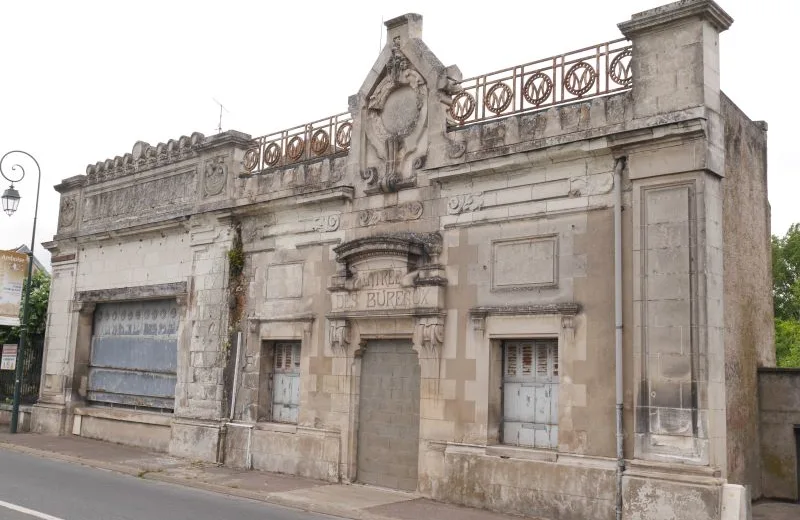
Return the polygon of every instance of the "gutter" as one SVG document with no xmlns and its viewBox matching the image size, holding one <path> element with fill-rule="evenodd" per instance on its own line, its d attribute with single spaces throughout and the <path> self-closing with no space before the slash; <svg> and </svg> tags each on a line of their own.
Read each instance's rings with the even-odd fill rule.
<svg viewBox="0 0 800 520">
<path fill-rule="evenodd" d="M 623 156 L 616 159 L 614 169 L 614 239 L 615 325 L 615 376 L 616 398 L 616 457 L 617 461 L 616 478 L 616 520 L 622 520 L 623 498 L 622 492 L 623 474 L 625 469 L 624 450 L 623 407 L 623 353 L 622 286 L 622 203 L 621 188 L 622 172 L 625 167 L 627 158 Z"/>
</svg>

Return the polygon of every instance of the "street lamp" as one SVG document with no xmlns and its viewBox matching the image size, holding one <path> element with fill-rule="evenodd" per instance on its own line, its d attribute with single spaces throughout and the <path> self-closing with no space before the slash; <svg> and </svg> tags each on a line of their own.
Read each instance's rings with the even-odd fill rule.
<svg viewBox="0 0 800 520">
<path fill-rule="evenodd" d="M 0 175 L 12 184 L 4 192 L 2 198 L 2 205 L 4 212 L 10 216 L 17 210 L 20 198 L 19 192 L 14 188 L 14 182 L 20 182 L 25 176 L 25 169 L 18 163 L 11 163 L 10 170 L 3 169 L 8 156 L 21 154 L 34 162 L 37 168 L 37 187 L 32 236 L 28 256 L 29 256 L 26 291 L 23 308 L 23 315 L 19 344 L 16 355 L 15 378 L 10 430 L 12 434 L 17 432 L 20 401 L 21 385 L 23 374 L 23 367 L 25 340 L 28 333 L 29 302 L 32 283 L 32 269 L 34 261 L 34 248 L 41 176 L 41 171 L 38 161 L 31 155 L 26 152 L 18 150 L 14 150 L 7 153 L 0 158 Z"/>
</svg>

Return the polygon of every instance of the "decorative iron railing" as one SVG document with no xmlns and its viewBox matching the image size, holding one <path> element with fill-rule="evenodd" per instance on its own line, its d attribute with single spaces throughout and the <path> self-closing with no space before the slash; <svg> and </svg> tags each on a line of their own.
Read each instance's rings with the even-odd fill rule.
<svg viewBox="0 0 800 520">
<path fill-rule="evenodd" d="M 452 97 L 452 103 L 448 111 L 451 127 L 502 117 L 513 114 L 590 98 L 628 89 L 632 87 L 631 63 L 632 47 L 626 39 L 619 39 L 582 49 L 463 80 L 459 84 L 461 90 Z"/>
<path fill-rule="evenodd" d="M 290 165 L 307 160 L 329 156 L 348 151 L 351 143 L 352 119 L 351 115 L 346 112 L 316 121 L 253 139 L 253 147 L 245 153 L 243 165 L 246 172 L 253 173 L 277 167 Z"/>
</svg>

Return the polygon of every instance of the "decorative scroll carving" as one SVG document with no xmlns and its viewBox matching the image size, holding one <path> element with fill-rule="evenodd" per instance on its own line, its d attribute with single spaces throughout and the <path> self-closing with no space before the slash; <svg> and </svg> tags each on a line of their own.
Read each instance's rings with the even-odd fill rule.
<svg viewBox="0 0 800 520">
<path fill-rule="evenodd" d="M 483 206 L 484 200 L 483 193 L 480 192 L 475 194 L 462 194 L 454 196 L 449 199 L 447 207 L 448 213 L 452 215 L 480 210 Z"/>
<path fill-rule="evenodd" d="M 70 227 L 74 222 L 76 214 L 76 201 L 74 197 L 64 197 L 61 202 L 59 214 L 59 223 L 60 227 Z"/>
<path fill-rule="evenodd" d="M 438 358 L 441 351 L 441 347 L 444 340 L 444 318 L 440 316 L 432 316 L 428 317 L 421 317 L 416 319 L 413 336 L 413 340 L 414 348 L 421 354 L 427 354 L 427 357 L 431 357 Z"/>
<path fill-rule="evenodd" d="M 225 156 L 217 156 L 206 162 L 204 170 L 204 190 L 206 196 L 212 196 L 217 195 L 223 191 L 227 178 L 228 168 L 225 160 Z"/>
<path fill-rule="evenodd" d="M 195 132 L 190 136 L 183 136 L 177 140 L 170 140 L 166 143 L 160 143 L 154 147 L 148 143 L 139 141 L 134 145 L 131 153 L 88 165 L 86 169 L 87 179 L 87 184 L 92 184 L 142 171 L 156 167 L 177 162 L 196 155 L 198 146 L 206 139 L 203 134 Z"/>
<path fill-rule="evenodd" d="M 331 348 L 335 354 L 345 355 L 350 344 L 351 340 L 351 328 L 348 320 L 340 319 L 331 319 L 329 322 L 329 336 Z"/>
<path fill-rule="evenodd" d="M 122 215 L 133 216 L 149 213 L 166 208 L 173 208 L 177 205 L 193 200 L 195 187 L 195 169 L 182 173 L 132 185 L 121 189 L 103 192 L 86 197 L 85 206 L 82 217 L 83 221 L 90 221 L 100 219 L 117 217 Z"/>
<path fill-rule="evenodd" d="M 421 202 L 413 201 L 394 206 L 388 207 L 381 209 L 369 209 L 360 212 L 358 216 L 358 224 L 363 227 L 373 225 L 382 222 L 392 222 L 414 220 L 419 219 L 423 213 L 423 206 Z"/>
<path fill-rule="evenodd" d="M 448 157 L 454 159 L 462 157 L 466 151 L 466 142 L 464 141 L 450 140 L 452 139 L 447 138 L 447 151 Z"/>
<path fill-rule="evenodd" d="M 335 231 L 339 228 L 340 222 L 340 216 L 335 214 L 331 215 L 315 218 L 312 227 L 312 231 L 326 232 L 330 232 Z"/>
</svg>

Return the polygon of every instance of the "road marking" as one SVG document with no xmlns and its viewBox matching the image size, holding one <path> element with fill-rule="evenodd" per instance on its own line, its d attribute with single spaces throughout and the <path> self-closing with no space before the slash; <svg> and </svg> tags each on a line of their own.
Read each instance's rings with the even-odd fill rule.
<svg viewBox="0 0 800 520">
<path fill-rule="evenodd" d="M 64 519 L 57 517 L 33 510 L 20 506 L 6 502 L 0 500 L 0 507 L 3 507 L 28 515 L 44 520 L 64 520 Z"/>
</svg>

